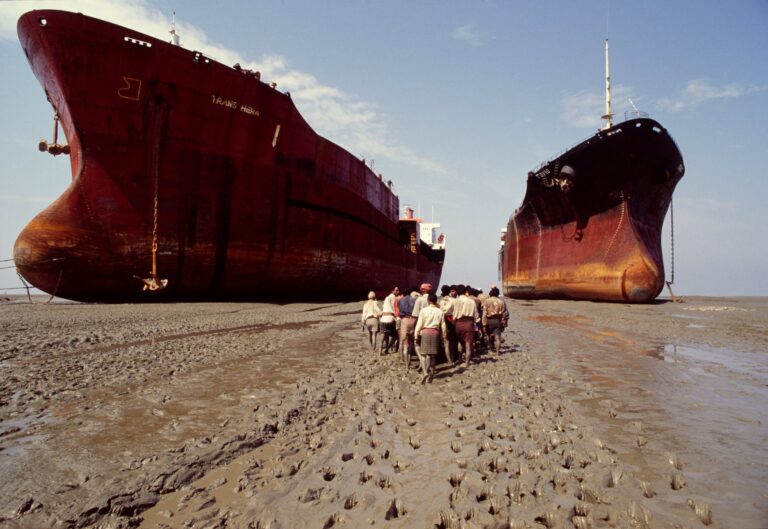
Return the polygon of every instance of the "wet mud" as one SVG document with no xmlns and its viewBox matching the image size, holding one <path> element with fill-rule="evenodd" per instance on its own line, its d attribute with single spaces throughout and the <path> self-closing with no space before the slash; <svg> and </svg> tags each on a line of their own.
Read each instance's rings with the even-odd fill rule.
<svg viewBox="0 0 768 529">
<path fill-rule="evenodd" d="M 507 302 L 512 316 L 500 357 L 482 353 L 468 369 L 440 364 L 433 383 L 421 385 L 413 361 L 409 370 L 393 356 L 370 356 L 357 319 L 360 304 L 227 304 L 111 305 L 0 303 L 0 527 L 330 528 L 363 526 L 453 528 L 490 527 L 536 528 L 665 527 L 768 528 L 768 300 L 757 298 L 688 298 L 685 302 L 635 306 L 562 301 Z"/>
</svg>

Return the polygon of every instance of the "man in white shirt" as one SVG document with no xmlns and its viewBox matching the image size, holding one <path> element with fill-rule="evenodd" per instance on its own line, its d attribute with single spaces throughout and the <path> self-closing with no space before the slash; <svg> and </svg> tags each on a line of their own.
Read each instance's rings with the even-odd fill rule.
<svg viewBox="0 0 768 529">
<path fill-rule="evenodd" d="M 444 315 L 445 327 L 445 331 L 443 334 L 443 341 L 445 353 L 450 366 L 455 365 L 457 354 L 457 345 L 454 319 L 453 314 L 454 303 L 457 295 L 455 288 L 444 284 L 440 292 L 442 296 L 439 300 L 439 306 Z"/>
<path fill-rule="evenodd" d="M 382 309 L 382 314 L 380 318 L 380 331 L 382 335 L 380 346 L 380 355 L 388 354 L 390 348 L 394 346 L 396 341 L 396 332 L 395 309 L 396 298 L 399 294 L 399 289 L 396 285 L 390 294 L 384 299 Z"/>
<path fill-rule="evenodd" d="M 379 318 L 381 314 L 381 310 L 378 306 L 376 299 L 375 291 L 371 291 L 368 295 L 368 301 L 365 302 L 362 313 L 361 320 L 361 324 L 363 328 L 368 334 L 369 343 L 372 353 L 375 353 L 375 350 L 377 342 L 377 337 L 379 330 Z"/>
<path fill-rule="evenodd" d="M 420 311 L 424 308 L 428 306 L 428 296 L 432 290 L 432 285 L 428 283 L 422 283 L 419 288 L 420 295 L 416 300 L 412 313 L 413 317 L 418 318 Z M 415 347 L 417 355 L 420 355 L 419 351 L 420 347 L 419 343 L 417 342 Z"/>
<path fill-rule="evenodd" d="M 416 301 L 413 309 L 412 314 L 415 318 L 418 318 L 421 309 L 428 306 L 428 296 L 432 291 L 432 285 L 428 283 L 421 284 L 419 289 L 420 295 Z"/>
<path fill-rule="evenodd" d="M 417 342 L 420 344 L 419 357 L 423 373 L 421 383 L 429 382 L 431 383 L 434 372 L 436 355 L 439 351 L 442 334 L 444 330 L 444 316 L 442 311 L 437 305 L 437 295 L 429 293 L 428 298 L 428 305 L 420 310 L 415 330 Z"/>
<path fill-rule="evenodd" d="M 475 326 L 476 324 L 480 323 L 480 316 L 475 299 L 471 297 L 467 287 L 463 285 L 458 285 L 457 290 L 458 296 L 455 301 L 453 312 L 457 337 L 460 343 L 464 343 L 464 363 L 465 367 L 469 366 L 473 355 Z"/>
</svg>

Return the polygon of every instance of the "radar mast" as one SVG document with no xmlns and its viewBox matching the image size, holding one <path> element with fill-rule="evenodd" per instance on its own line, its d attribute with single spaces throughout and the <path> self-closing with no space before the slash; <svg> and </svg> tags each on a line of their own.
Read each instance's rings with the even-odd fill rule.
<svg viewBox="0 0 768 529">
<path fill-rule="evenodd" d="M 605 60 L 606 82 L 605 114 L 601 118 L 607 122 L 605 124 L 602 129 L 603 131 L 612 127 L 612 119 L 613 115 L 611 111 L 611 95 L 610 91 L 611 87 L 610 82 L 609 55 L 609 50 L 608 37 L 605 40 Z"/>
<path fill-rule="evenodd" d="M 171 28 L 169 32 L 171 36 L 171 38 L 170 43 L 176 46 L 180 46 L 180 37 L 178 33 L 176 32 L 175 23 L 175 11 L 173 11 L 172 21 Z"/>
</svg>

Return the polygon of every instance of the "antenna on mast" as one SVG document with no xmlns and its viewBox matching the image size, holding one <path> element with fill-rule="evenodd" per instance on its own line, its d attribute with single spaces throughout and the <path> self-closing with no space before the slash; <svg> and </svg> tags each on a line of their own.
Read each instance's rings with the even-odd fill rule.
<svg viewBox="0 0 768 529">
<path fill-rule="evenodd" d="M 171 36 L 171 38 L 170 42 L 174 45 L 179 46 L 180 44 L 180 37 L 178 33 L 176 32 L 175 23 L 175 11 L 173 11 L 171 28 L 169 32 Z"/>
<path fill-rule="evenodd" d="M 609 52 L 608 37 L 605 40 L 605 59 L 606 81 L 606 95 L 605 114 L 601 118 L 606 121 L 605 125 L 603 127 L 603 131 L 612 127 L 612 119 L 613 115 L 611 111 L 610 79 L 609 58 Z"/>
</svg>

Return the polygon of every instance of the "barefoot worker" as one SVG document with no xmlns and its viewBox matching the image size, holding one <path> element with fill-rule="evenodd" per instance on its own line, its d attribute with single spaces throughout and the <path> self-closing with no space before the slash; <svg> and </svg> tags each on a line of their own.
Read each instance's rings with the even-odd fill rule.
<svg viewBox="0 0 768 529">
<path fill-rule="evenodd" d="M 499 355 L 501 346 L 501 333 L 507 327 L 509 314 L 505 302 L 499 298 L 499 289 L 494 286 L 489 292 L 488 297 L 483 300 L 482 323 L 489 340 L 488 346 L 495 355 Z"/>
<path fill-rule="evenodd" d="M 443 346 L 449 365 L 455 365 L 457 354 L 457 350 L 456 335 L 453 314 L 454 302 L 457 295 L 455 287 L 444 285 L 441 289 L 441 297 L 439 301 L 439 306 L 444 315 L 445 330 L 443 334 Z"/>
<path fill-rule="evenodd" d="M 361 319 L 361 323 L 364 330 L 368 332 L 368 338 L 372 353 L 375 352 L 379 327 L 379 318 L 381 315 L 381 311 L 376 300 L 375 292 L 370 291 L 368 295 L 368 300 L 364 303 Z"/>
<path fill-rule="evenodd" d="M 400 327 L 399 331 L 401 355 L 407 368 L 410 359 L 411 351 L 415 349 L 414 332 L 416 322 L 416 318 L 413 314 L 414 305 L 418 296 L 418 292 L 411 288 L 404 289 L 405 296 L 398 301 L 398 309 L 400 320 Z"/>
<path fill-rule="evenodd" d="M 419 295 L 416 300 L 412 313 L 415 318 L 418 318 L 420 311 L 424 308 L 428 306 L 428 296 L 432 291 L 432 285 L 428 283 L 422 283 L 419 288 Z M 417 340 L 415 348 L 418 356 L 420 346 Z"/>
<path fill-rule="evenodd" d="M 380 318 L 380 331 L 382 335 L 380 346 L 380 354 L 383 355 L 389 352 L 390 347 L 395 346 L 396 336 L 396 331 L 395 308 L 396 299 L 399 294 L 399 289 L 396 285 L 390 294 L 383 300 L 382 314 Z"/>
<path fill-rule="evenodd" d="M 463 285 L 458 285 L 457 290 L 458 296 L 455 301 L 454 306 L 454 319 L 456 332 L 459 343 L 464 343 L 464 365 L 469 366 L 473 355 L 475 332 L 475 325 L 480 323 L 480 319 L 476 304 L 475 299 L 471 297 L 467 287 Z"/>
<path fill-rule="evenodd" d="M 423 375 L 421 381 L 422 384 L 426 381 L 431 383 L 433 377 L 435 364 L 436 355 L 438 354 L 441 340 L 442 331 L 444 331 L 444 318 L 443 313 L 437 305 L 437 296 L 431 292 L 428 296 L 428 305 L 420 310 L 415 329 L 416 338 L 420 345 L 419 354 L 419 358 L 422 363 Z"/>
</svg>

